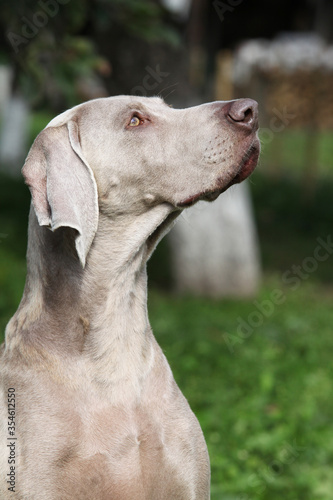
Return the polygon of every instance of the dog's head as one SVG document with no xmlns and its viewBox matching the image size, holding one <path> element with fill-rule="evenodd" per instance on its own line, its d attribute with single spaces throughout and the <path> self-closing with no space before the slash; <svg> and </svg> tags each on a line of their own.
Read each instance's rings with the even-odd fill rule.
<svg viewBox="0 0 333 500">
<path fill-rule="evenodd" d="M 168 207 L 169 212 L 178 212 L 201 199 L 211 201 L 233 184 L 244 180 L 254 170 L 259 154 L 257 103 L 249 99 L 211 103 L 185 109 L 172 109 L 159 98 L 120 96 L 90 101 L 69 110 L 52 120 L 36 139 L 30 151 L 23 169 L 23 174 L 32 194 L 33 206 L 40 225 L 49 227 L 54 231 L 60 227 L 70 227 L 77 231 L 76 244 L 77 252 L 83 267 L 97 230 L 100 212 L 111 218 L 141 215 L 162 204 Z"/>
</svg>

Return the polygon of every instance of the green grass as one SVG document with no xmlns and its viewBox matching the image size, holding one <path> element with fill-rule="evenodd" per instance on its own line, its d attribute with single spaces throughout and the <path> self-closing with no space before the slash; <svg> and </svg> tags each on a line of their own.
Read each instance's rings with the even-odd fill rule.
<svg viewBox="0 0 333 500">
<path fill-rule="evenodd" d="M 282 305 L 276 306 L 269 317 L 263 319 L 258 327 L 248 329 L 248 337 L 240 336 L 238 330 L 239 318 L 248 323 L 252 313 L 260 311 L 253 301 L 216 301 L 174 297 L 155 292 L 151 293 L 149 302 L 151 322 L 158 340 L 167 355 L 176 379 L 200 421 L 209 447 L 212 471 L 212 500 L 228 499 L 293 500 L 330 500 L 333 489 L 333 477 L 330 464 L 333 459 L 333 439 L 330 426 L 333 415 L 333 401 L 331 394 L 333 339 L 331 326 L 333 322 L 332 295 L 326 289 L 303 283 L 296 292 L 288 289 L 276 278 L 267 281 L 257 300 L 259 304 L 269 300 L 271 289 L 280 289 L 285 299 Z"/>
</svg>

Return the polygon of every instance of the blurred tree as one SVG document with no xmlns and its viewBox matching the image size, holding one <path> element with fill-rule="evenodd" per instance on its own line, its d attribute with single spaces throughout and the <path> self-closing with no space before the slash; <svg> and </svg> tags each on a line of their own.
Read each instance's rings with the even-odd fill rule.
<svg viewBox="0 0 333 500">
<path fill-rule="evenodd" d="M 256 295 L 260 283 L 261 271 L 260 254 L 256 228 L 251 205 L 251 197 L 249 187 L 244 183 L 224 194 L 210 206 L 199 205 L 188 210 L 187 214 L 177 224 L 169 238 L 172 253 L 173 275 L 178 291 L 204 296 L 223 297 L 242 297 Z M 223 26 L 217 12 L 215 14 L 221 26 L 208 24 L 209 15 L 212 4 L 205 0 L 193 0 L 187 28 L 188 47 L 190 63 L 189 72 L 190 86 L 196 90 L 199 103 L 203 100 L 230 100 L 234 98 L 234 92 L 232 74 L 232 63 L 229 52 L 225 52 L 222 59 L 217 58 L 213 43 L 207 41 L 212 39 L 215 43 Z M 235 9 L 220 1 L 219 6 L 229 12 Z"/>
<path fill-rule="evenodd" d="M 109 56 L 110 52 L 105 47 L 116 43 L 120 36 L 149 42 L 164 41 L 168 43 L 176 43 L 176 33 L 165 21 L 165 11 L 156 0 L 41 0 L 37 2 L 32 0 L 17 0 L 13 3 L 6 0 L 0 0 L 1 16 L 0 24 L 2 37 L 0 60 L 14 67 L 13 88 L 25 94 L 34 107 L 50 107 L 56 111 L 76 104 L 90 97 L 96 97 L 107 93 L 101 79 L 110 75 L 114 61 L 100 54 Z"/>
</svg>

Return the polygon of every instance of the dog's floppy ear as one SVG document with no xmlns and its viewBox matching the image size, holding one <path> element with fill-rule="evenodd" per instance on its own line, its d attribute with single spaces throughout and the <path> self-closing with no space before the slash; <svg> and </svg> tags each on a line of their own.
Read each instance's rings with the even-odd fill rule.
<svg viewBox="0 0 333 500">
<path fill-rule="evenodd" d="M 33 206 L 40 226 L 47 226 L 53 231 L 61 227 L 69 227 L 74 229 L 78 232 L 75 243 L 78 256 L 83 268 L 98 225 L 98 201 L 97 186 L 92 170 L 83 156 L 79 139 L 78 124 L 74 121 L 70 121 L 65 124 L 57 127 L 48 127 L 41 132 L 36 139 L 29 153 L 22 170 L 25 180 L 31 191 Z"/>
</svg>

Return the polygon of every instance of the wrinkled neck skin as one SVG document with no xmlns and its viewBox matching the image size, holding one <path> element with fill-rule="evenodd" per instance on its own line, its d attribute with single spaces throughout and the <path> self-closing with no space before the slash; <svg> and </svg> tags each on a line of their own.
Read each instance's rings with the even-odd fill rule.
<svg viewBox="0 0 333 500">
<path fill-rule="evenodd" d="M 23 358 L 40 358 L 44 364 L 46 358 L 85 361 L 94 364 L 94 370 L 99 372 L 101 377 L 114 376 L 128 360 L 131 364 L 152 362 L 152 337 L 147 312 L 147 286 L 146 263 L 158 242 L 169 229 L 179 212 L 166 203 L 154 207 L 142 215 L 118 217 L 117 222 L 100 213 L 99 227 L 88 256 L 86 267 L 82 268 L 75 251 L 73 230 L 62 228 L 53 233 L 47 228 L 39 226 L 32 208 L 30 214 L 26 285 L 20 307 L 8 325 L 6 332 L 6 353 L 18 351 Z"/>
</svg>

